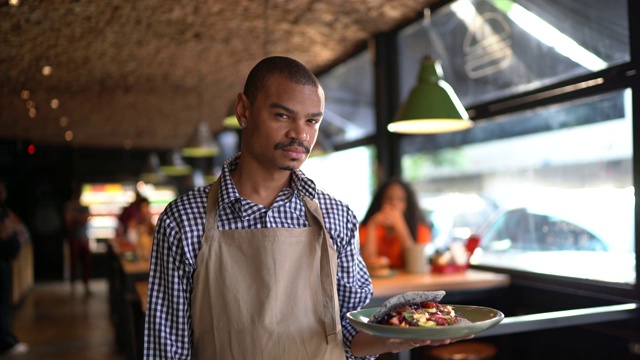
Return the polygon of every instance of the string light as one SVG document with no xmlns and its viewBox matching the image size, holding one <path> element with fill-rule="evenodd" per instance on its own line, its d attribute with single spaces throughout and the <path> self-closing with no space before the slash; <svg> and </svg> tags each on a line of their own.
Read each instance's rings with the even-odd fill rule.
<svg viewBox="0 0 640 360">
<path fill-rule="evenodd" d="M 42 67 L 42 75 L 47 76 L 51 75 L 52 73 L 52 67 L 48 65 L 46 65 Z"/>
</svg>

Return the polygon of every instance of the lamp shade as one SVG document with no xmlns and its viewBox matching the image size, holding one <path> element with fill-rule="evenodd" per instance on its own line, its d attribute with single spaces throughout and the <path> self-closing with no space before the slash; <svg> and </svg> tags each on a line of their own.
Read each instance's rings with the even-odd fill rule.
<svg viewBox="0 0 640 360">
<path fill-rule="evenodd" d="M 469 118 L 467 112 L 450 85 L 442 79 L 443 72 L 440 62 L 427 57 L 422 62 L 417 83 L 396 115 L 395 120 L 388 124 L 387 128 L 390 132 L 406 134 L 423 134 L 440 133 L 464 130 L 473 126 L 473 122 Z"/>
<path fill-rule="evenodd" d="M 220 152 L 220 148 L 212 134 L 208 125 L 203 121 L 199 121 L 193 134 L 189 139 L 185 147 L 184 146 L 181 150 L 182 155 L 186 157 L 208 157 L 215 156 Z"/>
<path fill-rule="evenodd" d="M 161 170 L 168 176 L 183 176 L 191 174 L 193 168 L 185 162 L 181 155 L 181 152 L 177 150 L 173 150 L 167 154 L 167 163 L 161 166 Z"/>
<path fill-rule="evenodd" d="M 160 183 L 166 180 L 165 175 L 160 166 L 160 160 L 157 152 L 150 152 L 147 161 L 140 174 L 140 180 L 149 183 Z"/>
<path fill-rule="evenodd" d="M 234 114 L 223 117 L 223 127 L 227 129 L 241 129 L 241 127 L 238 122 L 235 113 Z"/>
<path fill-rule="evenodd" d="M 222 123 L 223 127 L 227 129 L 241 129 L 241 127 L 237 119 L 236 114 L 236 104 L 235 99 L 230 105 L 227 112 L 227 116 L 224 117 Z"/>
</svg>

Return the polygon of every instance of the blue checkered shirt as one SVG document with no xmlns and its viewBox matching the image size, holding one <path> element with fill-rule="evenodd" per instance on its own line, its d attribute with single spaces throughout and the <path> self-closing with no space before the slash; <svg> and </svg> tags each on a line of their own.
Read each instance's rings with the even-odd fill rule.
<svg viewBox="0 0 640 360">
<path fill-rule="evenodd" d="M 144 334 L 144 359 L 190 359 L 192 346 L 191 299 L 196 261 L 204 231 L 207 200 L 211 185 L 196 188 L 171 202 L 159 217 L 152 250 L 147 309 Z M 347 205 L 315 187 L 315 183 L 300 171 L 292 172 L 291 188 L 282 189 L 269 209 L 240 197 L 229 174 L 237 167 L 240 157 L 239 153 L 225 163 L 220 177 L 221 185 L 218 202 L 218 228 L 222 230 L 266 228 L 297 228 L 308 227 L 304 204 L 299 195 L 302 194 L 312 199 L 317 199 L 323 215 L 325 226 L 338 255 L 337 286 L 346 359 L 356 359 L 350 354 L 351 342 L 357 330 L 351 326 L 346 317 L 349 311 L 356 310 L 368 303 L 372 295 L 371 280 L 361 257 L 357 233 L 358 221 Z"/>
</svg>

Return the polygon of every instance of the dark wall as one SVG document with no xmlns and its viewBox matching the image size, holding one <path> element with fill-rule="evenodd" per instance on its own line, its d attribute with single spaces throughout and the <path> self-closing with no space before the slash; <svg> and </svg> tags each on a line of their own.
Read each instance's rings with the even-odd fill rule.
<svg viewBox="0 0 640 360">
<path fill-rule="evenodd" d="M 84 182 L 113 182 L 134 180 L 146 161 L 149 151 L 84 149 L 35 145 L 35 152 L 31 155 L 27 150 L 29 143 L 18 141 L 0 141 L 0 176 L 6 181 L 8 196 L 8 205 L 26 224 L 31 234 L 34 252 L 34 274 L 36 281 L 45 280 L 60 280 L 64 278 L 63 240 L 64 236 L 62 218 L 63 204 L 70 198 L 73 185 Z"/>
</svg>

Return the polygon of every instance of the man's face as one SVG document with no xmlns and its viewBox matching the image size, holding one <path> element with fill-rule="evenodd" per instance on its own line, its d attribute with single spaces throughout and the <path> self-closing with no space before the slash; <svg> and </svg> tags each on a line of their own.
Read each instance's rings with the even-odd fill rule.
<svg viewBox="0 0 640 360">
<path fill-rule="evenodd" d="M 307 158 L 316 140 L 324 109 L 324 94 L 321 88 L 296 84 L 279 75 L 275 75 L 270 78 L 263 92 L 259 93 L 256 99 L 247 112 L 247 125 L 243 132 L 243 154 L 248 153 L 260 163 L 267 167 L 290 171 L 299 168 Z"/>
</svg>

